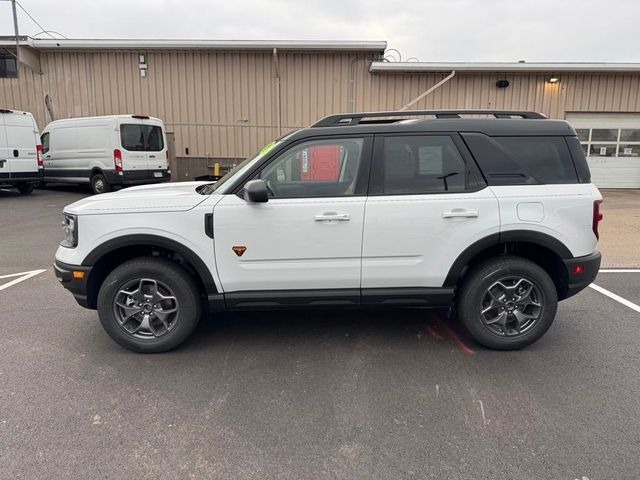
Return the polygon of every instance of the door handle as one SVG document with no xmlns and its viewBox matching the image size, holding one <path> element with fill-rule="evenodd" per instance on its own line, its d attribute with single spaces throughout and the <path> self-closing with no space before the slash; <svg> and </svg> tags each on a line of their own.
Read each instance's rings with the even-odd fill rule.
<svg viewBox="0 0 640 480">
<path fill-rule="evenodd" d="M 155 155 L 149 155 L 148 159 L 149 158 L 155 158 Z"/>
<path fill-rule="evenodd" d="M 478 211 L 474 210 L 468 210 L 463 209 L 459 210 L 455 210 L 447 211 L 442 212 L 442 218 L 475 218 L 479 217 Z"/>
<path fill-rule="evenodd" d="M 314 216 L 315 221 L 350 221 L 350 215 L 345 213 L 325 213 Z"/>
<path fill-rule="evenodd" d="M 51 158 L 51 155 L 46 155 L 45 158 Z"/>
</svg>

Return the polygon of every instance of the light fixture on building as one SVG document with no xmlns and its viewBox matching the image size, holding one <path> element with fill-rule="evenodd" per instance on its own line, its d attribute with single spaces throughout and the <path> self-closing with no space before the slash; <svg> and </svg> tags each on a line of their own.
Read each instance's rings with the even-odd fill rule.
<svg viewBox="0 0 640 480">
<path fill-rule="evenodd" d="M 559 82 L 559 78 L 557 77 L 550 77 L 548 81 L 553 84 L 553 83 L 557 83 Z"/>
<path fill-rule="evenodd" d="M 140 53 L 139 58 L 139 67 L 140 75 L 142 78 L 146 78 L 147 74 L 147 65 L 145 59 L 145 55 Z"/>
<path fill-rule="evenodd" d="M 496 87 L 499 88 L 505 88 L 509 87 L 510 83 L 508 80 L 504 79 L 502 80 L 498 80 L 496 83 Z"/>
</svg>

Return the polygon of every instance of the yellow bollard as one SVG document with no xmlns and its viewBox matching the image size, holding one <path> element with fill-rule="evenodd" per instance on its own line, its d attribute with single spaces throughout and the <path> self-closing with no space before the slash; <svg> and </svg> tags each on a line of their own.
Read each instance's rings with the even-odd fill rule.
<svg viewBox="0 0 640 480">
<path fill-rule="evenodd" d="M 213 175 L 217 177 L 218 176 L 220 175 L 220 164 L 217 162 L 215 162 L 213 166 Z"/>
</svg>

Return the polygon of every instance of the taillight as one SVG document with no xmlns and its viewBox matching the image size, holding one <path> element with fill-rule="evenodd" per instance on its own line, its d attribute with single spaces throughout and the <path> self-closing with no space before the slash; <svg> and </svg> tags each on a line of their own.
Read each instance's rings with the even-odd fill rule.
<svg viewBox="0 0 640 480">
<path fill-rule="evenodd" d="M 113 154 L 114 160 L 114 164 L 116 173 L 120 174 L 123 172 L 122 155 L 120 150 L 118 149 L 114 149 Z"/>
<path fill-rule="evenodd" d="M 42 157 L 43 149 L 42 145 L 37 145 L 37 163 L 39 168 L 43 168 L 43 161 Z"/>
<path fill-rule="evenodd" d="M 593 219 L 592 226 L 593 232 L 598 240 L 599 238 L 599 234 L 598 230 L 599 222 L 603 219 L 603 215 L 600 211 L 600 206 L 603 200 L 595 200 L 593 204 Z"/>
</svg>

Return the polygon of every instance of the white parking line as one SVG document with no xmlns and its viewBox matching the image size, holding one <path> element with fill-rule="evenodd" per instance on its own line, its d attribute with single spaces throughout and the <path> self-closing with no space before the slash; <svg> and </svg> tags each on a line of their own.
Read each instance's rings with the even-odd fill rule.
<svg viewBox="0 0 640 480">
<path fill-rule="evenodd" d="M 36 270 L 11 274 L 0 276 L 0 279 L 10 278 L 15 277 L 19 277 L 7 283 L 0 286 L 0 291 L 22 282 L 39 274 L 47 270 L 41 269 L 40 270 Z"/>
<path fill-rule="evenodd" d="M 640 306 L 623 298 L 612 292 L 597 285 L 592 283 L 588 286 L 593 289 L 626 306 L 639 313 L 640 313 Z"/>
<path fill-rule="evenodd" d="M 598 271 L 600 272 L 598 273 L 640 273 L 640 269 L 602 269 Z"/>
</svg>

